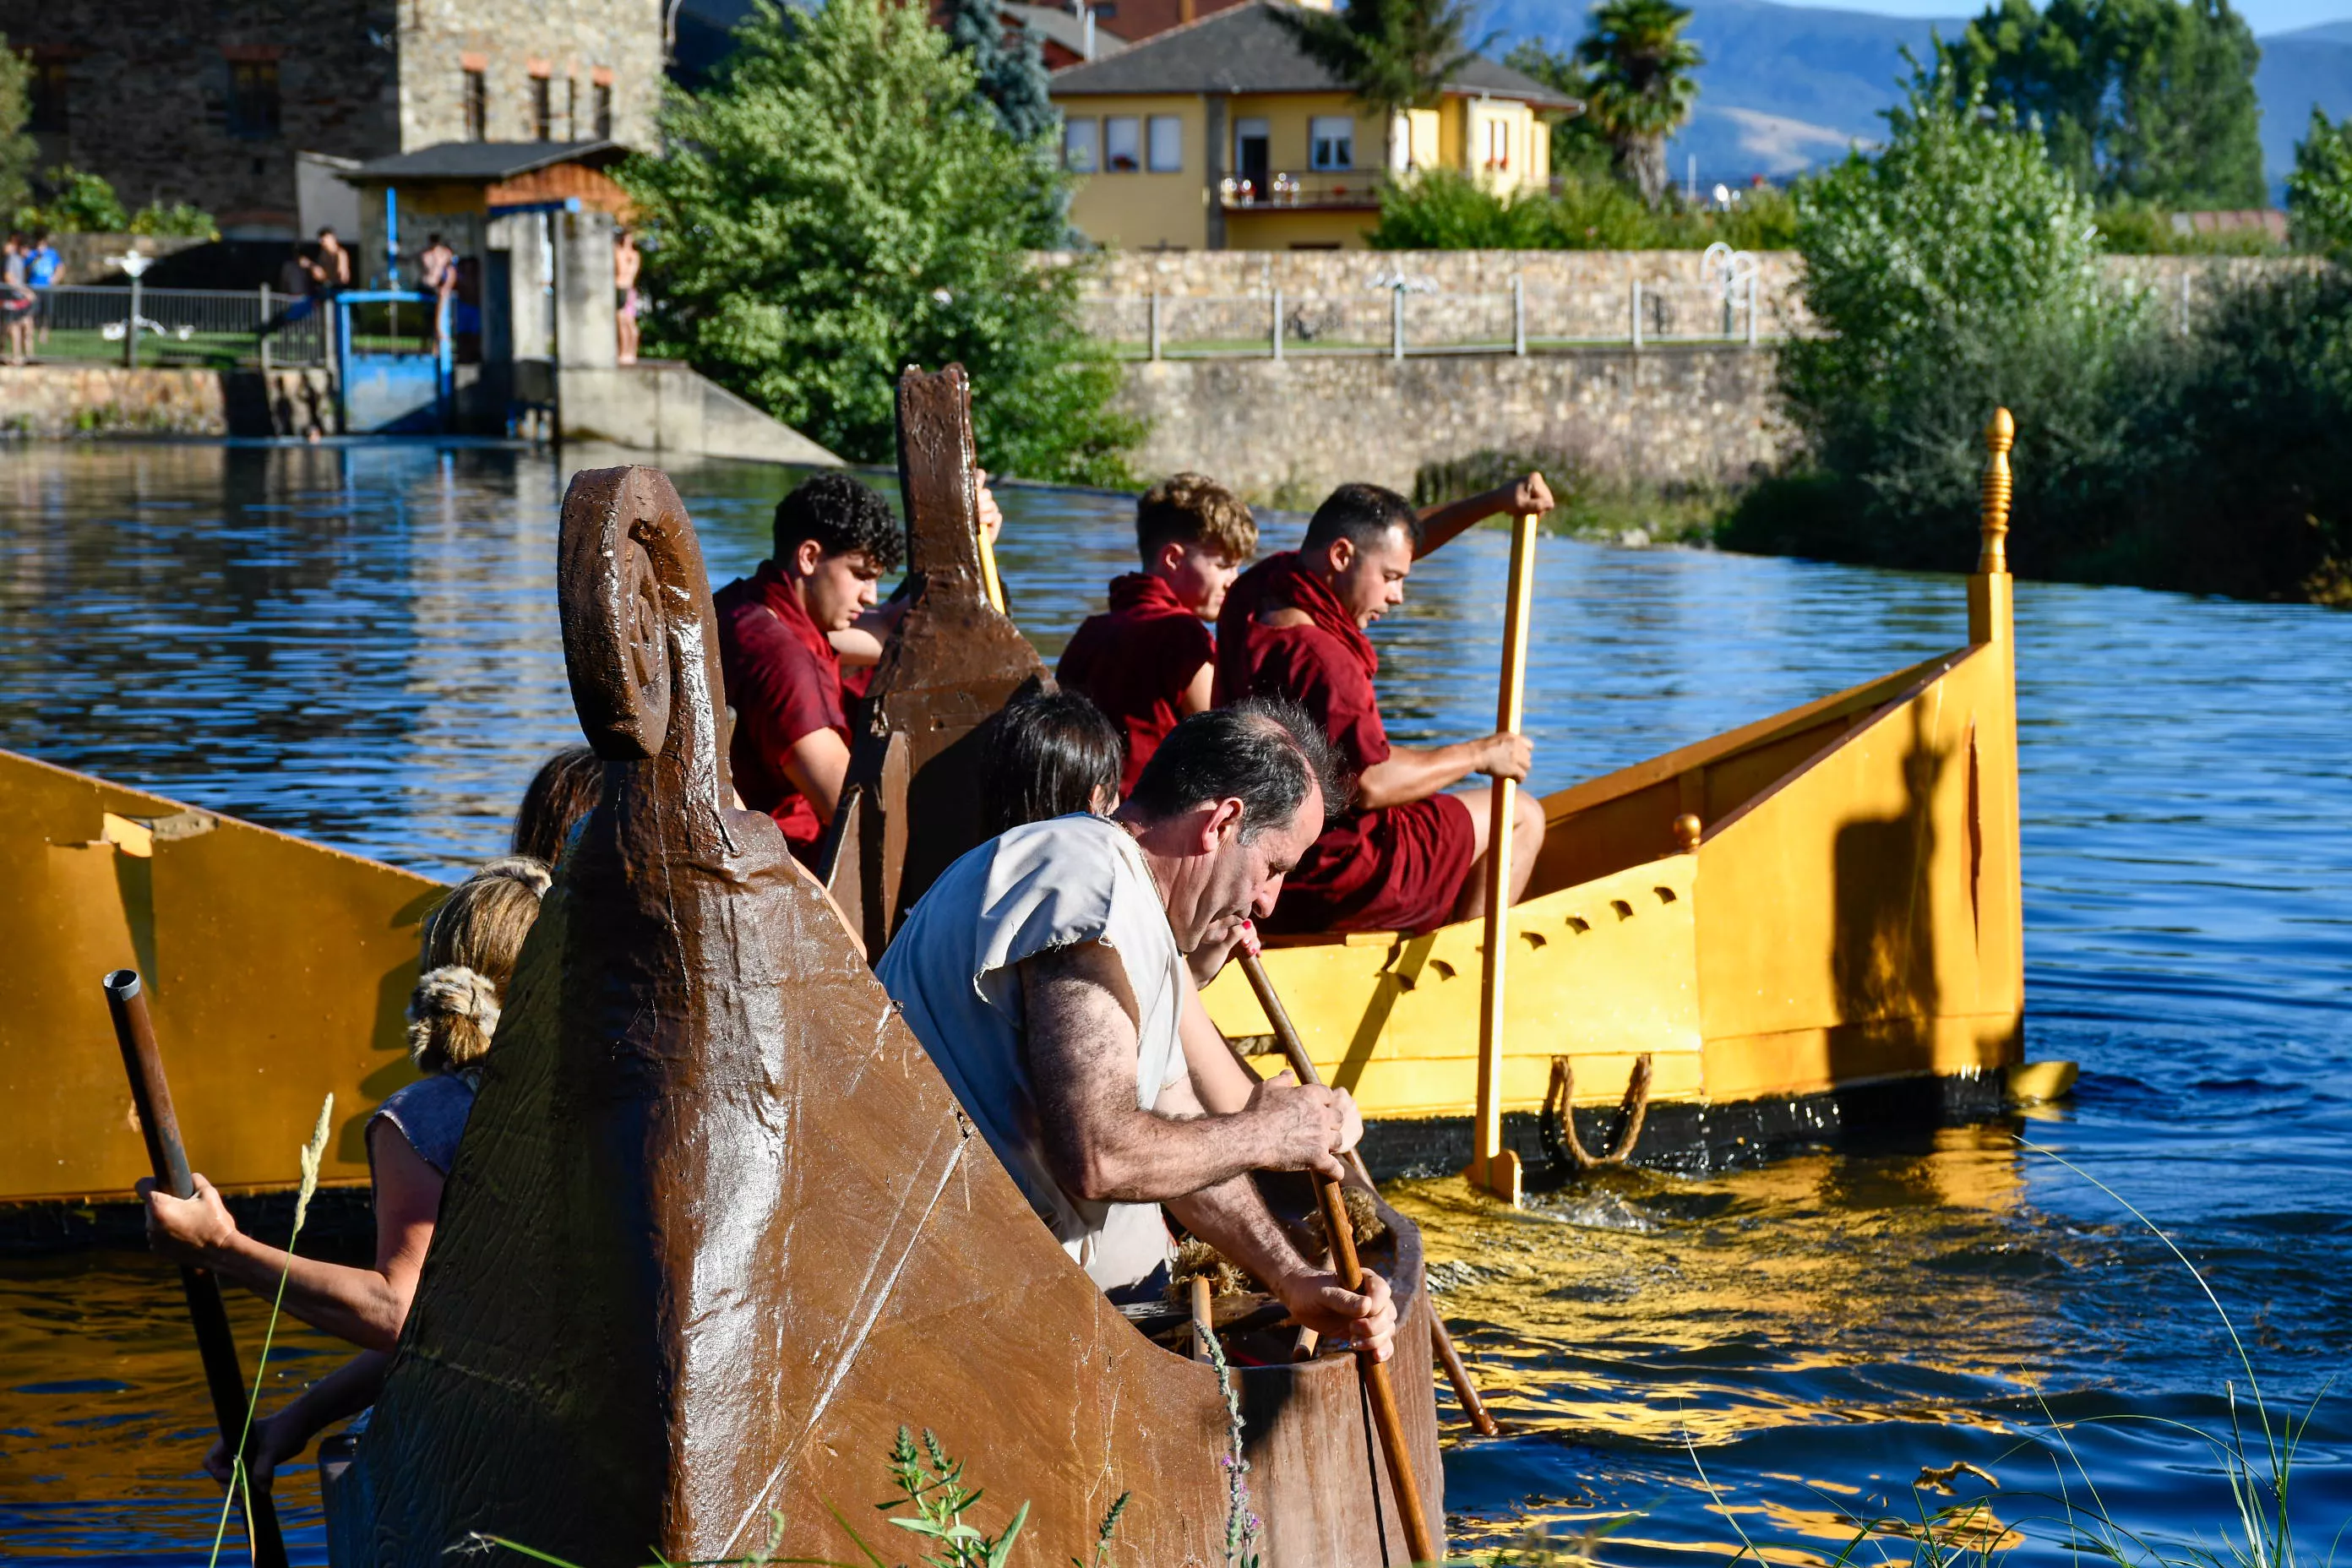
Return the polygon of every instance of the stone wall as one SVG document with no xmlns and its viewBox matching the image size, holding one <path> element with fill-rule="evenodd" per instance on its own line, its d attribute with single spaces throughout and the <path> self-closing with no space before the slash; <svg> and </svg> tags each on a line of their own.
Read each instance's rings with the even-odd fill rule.
<svg viewBox="0 0 2352 1568">
<path fill-rule="evenodd" d="M 42 437 L 118 435 L 219 437 L 232 435 L 305 436 L 335 432 L 335 403 L 331 374 L 323 370 L 278 370 L 267 373 L 39 363 L 22 367 L 0 366 L 0 435 Z"/>
<path fill-rule="evenodd" d="M 603 77 L 612 89 L 612 138 L 637 148 L 656 146 L 655 121 L 664 69 L 663 5 L 647 0 L 404 0 L 400 72 L 400 144 L 404 151 L 468 138 L 463 102 L 464 72 L 477 61 L 484 74 L 489 142 L 534 141 L 532 79 L 542 75 L 549 82 L 551 140 L 565 141 L 594 139 L 595 87 Z"/>
<path fill-rule="evenodd" d="M 1487 448 L 1562 450 L 1599 475 L 1658 482 L 1739 480 L 1780 458 L 1790 435 L 1772 406 L 1772 355 L 1734 347 L 1682 345 L 1638 353 L 1612 346 L 1536 356 L 1339 357 L 1181 360 L 1130 364 L 1118 406 L 1151 424 L 1135 467 L 1148 478 L 1190 468 L 1214 474 L 1256 501 L 1306 507 L 1343 479 L 1366 479 L 1410 491 L 1418 468 Z"/>
<path fill-rule="evenodd" d="M 1312 345 L 1317 336 L 1376 346 L 1390 341 L 1390 297 L 1403 279 L 1408 343 L 1440 346 L 1510 342 L 1513 280 L 1524 292 L 1528 336 L 1534 340 L 1623 340 L 1629 337 L 1634 282 L 1642 284 L 1644 336 L 1650 340 L 1721 336 L 1725 331 L 1720 273 L 1709 276 L 1698 251 L 1447 251 L 1395 252 L 1113 251 L 1088 258 L 1085 316 L 1090 331 L 1117 342 L 1148 342 L 1148 299 L 1160 295 L 1164 342 L 1231 343 L 1270 335 L 1270 295 L 1281 289 L 1288 337 Z M 2147 287 L 2168 311 L 2177 314 L 2186 279 L 2190 310 L 2223 281 L 2311 266 L 2309 258 L 2116 255 L 2103 261 L 2109 277 Z M 1758 252 L 1757 330 L 1765 338 L 1813 330 L 1799 292 L 1800 259 L 1794 251 Z M 1746 336 L 1745 292 L 1734 305 L 1730 331 Z"/>
</svg>

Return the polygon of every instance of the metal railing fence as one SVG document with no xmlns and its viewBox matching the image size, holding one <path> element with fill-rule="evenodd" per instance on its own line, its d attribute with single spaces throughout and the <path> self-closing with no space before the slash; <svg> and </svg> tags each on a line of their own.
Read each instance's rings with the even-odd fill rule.
<svg viewBox="0 0 2352 1568">
<path fill-rule="evenodd" d="M 36 357 L 53 360 L 224 368 L 322 367 L 331 363 L 331 314 L 324 302 L 261 288 L 252 290 L 163 289 L 136 287 L 61 286 L 38 291 L 34 310 Z"/>
<path fill-rule="evenodd" d="M 1442 291 L 1411 281 L 1360 290 L 1289 294 L 1280 289 L 1248 295 L 1096 295 L 1081 300 L 1081 322 L 1088 331 L 1126 357 L 1171 358 L 1343 355 L 1519 354 L 1595 345 L 1624 344 L 1635 349 L 1675 343 L 1759 343 L 1784 337 L 1787 331 L 1750 271 L 1728 279 L 1637 279 L 1612 288 L 1514 288 L 1504 292 Z"/>
</svg>

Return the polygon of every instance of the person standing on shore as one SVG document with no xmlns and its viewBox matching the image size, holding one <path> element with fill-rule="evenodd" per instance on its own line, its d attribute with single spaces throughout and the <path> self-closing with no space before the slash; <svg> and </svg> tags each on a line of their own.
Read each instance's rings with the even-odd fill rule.
<svg viewBox="0 0 2352 1568">
<path fill-rule="evenodd" d="M 620 365 L 635 364 L 638 356 L 639 336 L 638 320 L 641 305 L 636 285 L 642 266 L 642 256 L 631 233 L 626 228 L 616 228 L 614 235 L 614 279 L 617 296 L 616 317 L 617 358 Z"/>
<path fill-rule="evenodd" d="M 27 242 L 24 234 L 11 232 L 0 245 L 0 318 L 5 318 L 8 361 L 13 366 L 26 363 L 32 352 L 32 317 L 37 300 L 27 281 Z"/>
<path fill-rule="evenodd" d="M 425 340 L 429 352 L 439 352 L 443 321 L 449 310 L 449 305 L 457 285 L 457 257 L 439 233 L 432 233 L 427 236 L 427 246 L 418 258 L 420 290 L 434 295 L 435 306 L 429 317 Z M 333 258 L 322 258 L 331 264 Z"/>
</svg>

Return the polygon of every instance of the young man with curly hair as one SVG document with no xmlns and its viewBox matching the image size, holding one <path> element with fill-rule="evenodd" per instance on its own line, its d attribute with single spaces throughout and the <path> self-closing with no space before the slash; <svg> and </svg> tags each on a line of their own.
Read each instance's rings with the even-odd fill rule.
<svg viewBox="0 0 2352 1568">
<path fill-rule="evenodd" d="M 729 751 L 735 788 L 747 806 L 771 814 L 797 854 L 813 846 L 836 809 L 851 755 L 838 658 L 828 638 L 876 603 L 878 579 L 904 559 L 904 533 L 898 518 L 883 496 L 843 472 L 824 472 L 808 479 L 785 497 L 775 509 L 772 555 L 748 578 L 732 582 L 714 595 L 723 679 L 734 718 Z"/>
</svg>

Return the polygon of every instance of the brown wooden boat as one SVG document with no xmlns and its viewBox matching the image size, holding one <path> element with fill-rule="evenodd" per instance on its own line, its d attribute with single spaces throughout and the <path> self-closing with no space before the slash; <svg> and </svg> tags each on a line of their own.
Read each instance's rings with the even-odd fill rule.
<svg viewBox="0 0 2352 1568">
<path fill-rule="evenodd" d="M 566 858 L 522 958 L 411 1317 L 358 1467 L 373 1493 L 372 1563 L 438 1568 L 450 1546 L 486 1533 L 589 1567 L 777 1555 L 851 1558 L 840 1517 L 875 1537 L 887 1449 L 901 1424 L 931 1428 L 990 1492 L 992 1531 L 1024 1500 L 1034 1559 L 1089 1556 L 1099 1520 L 1123 1492 L 1117 1559 L 1174 1565 L 1224 1558 L 1227 1414 L 1214 1369 L 1164 1348 L 1108 1302 L 1042 1226 L 888 1002 L 837 910 L 763 815 L 729 808 L 712 613 L 693 528 L 663 475 L 628 468 L 579 475 L 566 498 L 561 553 L 565 654 L 584 731 L 607 763 L 602 798 Z M 1237 1370 L 1251 1493 L 1268 1564 L 1366 1564 L 1406 1560 L 1387 1474 L 1369 1441 L 1351 1357 L 1286 1363 L 1290 1338 L 1242 1303 L 1231 1350 L 1278 1363 Z M 1390 1239 L 1370 1258 L 1398 1291 L 1401 1346 L 1425 1342 L 1431 1324 L 1416 1232 L 1389 1211 Z M 1409 1375 L 1399 1385 L 1428 1517 L 1444 1519 L 1432 1384 Z"/>
</svg>

